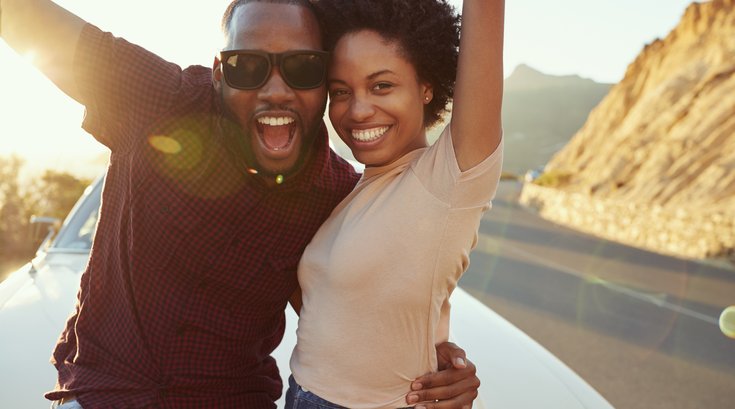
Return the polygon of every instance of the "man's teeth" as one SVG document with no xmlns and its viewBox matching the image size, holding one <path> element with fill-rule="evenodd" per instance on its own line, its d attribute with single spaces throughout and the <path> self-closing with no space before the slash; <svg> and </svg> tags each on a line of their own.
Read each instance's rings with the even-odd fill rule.
<svg viewBox="0 0 735 409">
<path fill-rule="evenodd" d="M 384 135 L 389 128 L 387 125 L 383 127 L 361 130 L 352 130 L 352 138 L 362 142 L 366 142 L 375 140 L 379 138 Z"/>
<path fill-rule="evenodd" d="M 256 120 L 260 125 L 277 126 L 287 125 L 293 123 L 294 119 L 290 117 L 261 117 Z"/>
</svg>

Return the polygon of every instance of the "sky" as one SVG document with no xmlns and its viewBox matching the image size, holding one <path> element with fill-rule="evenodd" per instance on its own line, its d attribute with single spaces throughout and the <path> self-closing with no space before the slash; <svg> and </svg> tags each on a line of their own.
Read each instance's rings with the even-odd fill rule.
<svg viewBox="0 0 735 409">
<path fill-rule="evenodd" d="M 666 36 L 677 23 L 691 0 L 506 0 L 506 27 L 504 67 L 507 77 L 518 64 L 525 63 L 547 74 L 560 75 L 576 74 L 600 82 L 615 83 L 622 79 L 627 66 L 647 43 Z M 106 150 L 80 128 L 83 112 L 82 107 L 59 91 L 32 66 L 33 55 L 18 56 L 0 39 L 0 158 L 12 154 L 26 158 L 27 168 L 36 169 L 51 168 L 67 170 L 82 176 L 91 177 L 103 170 Z M 220 17 L 230 0 L 217 0 L 198 3 L 178 0 L 128 0 L 124 2 L 104 0 L 56 0 L 57 3 L 97 26 L 144 47 L 171 61 L 183 66 L 194 64 L 211 66 L 215 53 L 221 48 Z M 461 0 L 449 0 L 460 10 Z"/>
</svg>

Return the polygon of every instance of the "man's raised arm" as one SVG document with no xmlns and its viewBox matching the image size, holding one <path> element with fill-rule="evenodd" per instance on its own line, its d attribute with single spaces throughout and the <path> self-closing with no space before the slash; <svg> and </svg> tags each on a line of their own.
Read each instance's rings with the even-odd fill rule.
<svg viewBox="0 0 735 409">
<path fill-rule="evenodd" d="M 80 18 L 49 0 L 0 0 L 0 34 L 5 42 L 19 54 L 34 53 L 34 64 L 65 93 L 74 99 L 79 100 L 79 95 L 73 72 L 73 64 L 75 51 L 80 34 L 86 22 Z"/>
</svg>

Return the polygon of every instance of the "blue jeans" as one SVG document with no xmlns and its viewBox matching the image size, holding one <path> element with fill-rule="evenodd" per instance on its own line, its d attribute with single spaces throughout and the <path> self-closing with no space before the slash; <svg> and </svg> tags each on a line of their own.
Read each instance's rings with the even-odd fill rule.
<svg viewBox="0 0 735 409">
<path fill-rule="evenodd" d="M 297 384 L 293 376 L 289 376 L 289 388 L 286 394 L 286 398 L 285 409 L 348 409 L 338 405 L 325 400 L 310 392 L 304 390 L 301 386 Z"/>
</svg>

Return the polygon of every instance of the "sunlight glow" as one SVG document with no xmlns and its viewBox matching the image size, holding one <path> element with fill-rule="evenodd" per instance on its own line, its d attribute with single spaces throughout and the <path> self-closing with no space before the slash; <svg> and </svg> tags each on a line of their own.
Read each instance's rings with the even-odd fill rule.
<svg viewBox="0 0 735 409">
<path fill-rule="evenodd" d="M 23 55 L 23 59 L 27 62 L 33 65 L 36 57 L 36 54 L 34 50 L 29 50 Z"/>
</svg>

